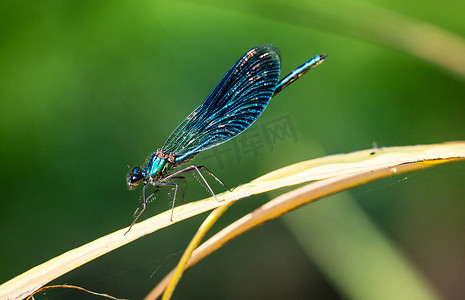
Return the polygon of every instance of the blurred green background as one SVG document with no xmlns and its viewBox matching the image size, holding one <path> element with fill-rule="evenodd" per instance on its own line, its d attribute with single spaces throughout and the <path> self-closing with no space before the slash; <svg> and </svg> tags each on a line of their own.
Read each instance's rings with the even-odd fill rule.
<svg viewBox="0 0 465 300">
<path fill-rule="evenodd" d="M 1 213 L 0 282 L 6 281 L 51 258 L 130 224 L 141 190 L 129 192 L 124 181 L 129 166 L 141 165 L 149 154 L 162 145 L 173 129 L 205 98 L 235 61 L 251 47 L 268 41 L 281 50 L 283 76 L 315 54 L 329 54 L 327 60 L 277 96 L 246 135 L 197 157 L 193 163 L 206 165 L 229 186 L 238 186 L 277 168 L 322 155 L 354 151 L 377 146 L 395 146 L 434 143 L 465 139 L 465 1 L 380 1 L 238 1 L 233 3 L 225 1 L 58 1 L 0 2 L 0 115 Z M 184 275 L 174 295 L 175 299 L 379 299 L 370 289 L 394 300 L 394 290 L 404 296 L 425 294 L 432 299 L 465 299 L 465 207 L 464 162 L 376 182 L 321 201 L 251 231 L 219 250 Z M 140 299 L 173 267 L 206 214 L 175 225 L 123 247 L 52 282 L 68 283 L 121 298 Z M 273 193 L 244 199 L 231 208 L 213 231 L 224 226 L 279 194 Z M 50 291 L 36 299 L 97 299 L 80 291 Z M 144 215 L 144 219 L 169 208 L 170 191 L 162 192 Z M 264 135 L 265 128 L 276 128 L 284 119 L 293 128 L 270 145 Z M 359 252 L 371 249 L 371 234 L 357 229 L 358 225 L 382 239 L 380 248 L 394 253 L 392 257 Z M 188 181 L 186 201 L 194 201 L 209 195 L 193 178 Z M 400 260 L 417 285 L 397 286 L 404 269 L 385 270 Z M 379 285 L 364 281 L 365 266 L 372 267 Z M 344 250 L 359 246 L 354 259 Z"/>
</svg>

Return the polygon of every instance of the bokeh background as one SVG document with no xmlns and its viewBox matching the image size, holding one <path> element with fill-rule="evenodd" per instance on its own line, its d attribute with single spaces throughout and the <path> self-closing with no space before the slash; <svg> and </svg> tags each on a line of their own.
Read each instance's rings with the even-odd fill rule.
<svg viewBox="0 0 465 300">
<path fill-rule="evenodd" d="M 141 191 L 128 191 L 124 180 L 129 167 L 142 164 L 147 156 L 164 142 L 173 129 L 200 104 L 238 58 L 253 46 L 266 42 L 275 44 L 281 51 L 283 76 L 315 54 L 328 53 L 328 59 L 274 98 L 251 130 L 235 141 L 199 155 L 193 163 L 206 165 L 229 186 L 237 186 L 284 165 L 329 154 L 349 152 L 373 147 L 436 143 L 465 139 L 465 2 L 449 0 L 440 2 L 408 1 L 281 1 L 273 0 L 207 1 L 179 1 L 2 1 L 0 5 L 0 183 L 0 237 L 0 283 L 64 252 L 129 225 Z M 185 274 L 173 298 L 177 299 L 465 299 L 465 163 L 457 163 L 372 183 L 320 201 L 244 234 Z M 68 283 L 121 298 L 141 299 L 176 263 L 205 214 L 177 224 L 128 245 L 67 274 L 52 283 Z M 280 193 L 271 193 L 243 199 L 228 211 L 214 232 Z M 38 295 L 35 299 L 98 299 L 82 292 L 57 290 Z M 149 207 L 144 218 L 169 209 L 170 191 L 163 192 Z M 188 181 L 187 201 L 198 200 L 209 195 L 193 178 Z M 271 140 L 265 136 L 267 129 L 276 134 Z"/>
</svg>

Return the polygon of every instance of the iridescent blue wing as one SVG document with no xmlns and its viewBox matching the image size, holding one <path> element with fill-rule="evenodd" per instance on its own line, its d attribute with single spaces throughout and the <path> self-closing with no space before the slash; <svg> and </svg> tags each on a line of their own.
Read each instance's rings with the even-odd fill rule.
<svg viewBox="0 0 465 300">
<path fill-rule="evenodd" d="M 191 113 L 172 133 L 162 148 L 164 153 L 173 155 L 178 164 L 192 157 L 199 152 L 219 145 L 235 137 L 248 128 L 261 114 L 268 104 L 276 88 L 280 73 L 280 58 L 278 49 L 269 44 L 262 44 L 248 51 L 227 73 L 204 102 Z"/>
</svg>

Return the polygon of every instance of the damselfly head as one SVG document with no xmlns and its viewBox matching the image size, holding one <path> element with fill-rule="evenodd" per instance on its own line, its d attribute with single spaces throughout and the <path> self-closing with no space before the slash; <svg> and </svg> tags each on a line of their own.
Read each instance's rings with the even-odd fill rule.
<svg viewBox="0 0 465 300">
<path fill-rule="evenodd" d="M 138 186 L 140 182 L 143 178 L 143 176 L 141 168 L 137 167 L 135 167 L 128 173 L 127 182 L 129 189 L 131 190 Z"/>
</svg>

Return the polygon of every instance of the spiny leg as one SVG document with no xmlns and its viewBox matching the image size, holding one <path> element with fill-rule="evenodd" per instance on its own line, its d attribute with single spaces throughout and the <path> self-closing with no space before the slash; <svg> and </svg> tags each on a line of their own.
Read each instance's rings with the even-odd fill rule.
<svg viewBox="0 0 465 300">
<path fill-rule="evenodd" d="M 152 184 L 157 187 L 166 186 L 174 186 L 175 188 L 174 196 L 173 198 L 172 205 L 172 209 L 171 214 L 170 221 L 173 221 L 173 218 L 175 203 L 177 193 L 178 185 L 177 183 L 161 182 L 156 182 Z"/>
<path fill-rule="evenodd" d="M 176 172 L 164 178 L 163 177 L 163 181 L 171 179 L 176 176 L 181 174 L 195 170 L 200 176 L 206 185 L 210 192 L 215 198 L 219 203 L 220 201 L 216 196 L 212 189 L 202 174 L 199 169 L 204 169 L 211 175 L 222 185 L 229 191 L 231 191 L 224 183 L 207 168 L 204 166 L 197 166 L 193 165 L 186 168 Z"/>
<path fill-rule="evenodd" d="M 204 166 L 199 166 L 196 168 L 200 169 L 204 169 L 205 170 L 218 182 L 226 189 L 230 192 L 232 192 L 232 190 L 227 187 L 217 176 L 206 167 Z"/>
<path fill-rule="evenodd" d="M 231 192 L 232 190 L 227 187 L 219 178 L 206 167 L 204 166 L 197 166 L 193 165 L 169 175 L 163 179 L 169 179 L 180 174 L 188 172 L 195 170 L 197 171 L 204 181 L 208 186 L 208 184 L 203 176 L 200 172 L 199 169 L 204 169 L 216 180 L 226 189 Z"/>
<path fill-rule="evenodd" d="M 174 177 L 169 178 L 172 179 L 182 179 L 183 181 L 183 185 L 182 200 L 182 204 L 184 204 L 185 189 L 186 185 L 186 178 L 183 176 L 176 176 Z"/>
<path fill-rule="evenodd" d="M 158 186 L 157 189 L 153 192 L 147 197 L 146 199 L 144 195 L 145 200 L 141 204 L 135 211 L 133 214 L 134 217 L 139 216 L 143 211 L 139 214 L 138 215 L 139 208 L 140 210 L 142 206 L 144 211 L 145 210 L 146 204 L 150 198 L 152 198 L 160 189 Z M 145 192 L 145 187 L 144 189 L 144 194 Z"/>
<path fill-rule="evenodd" d="M 143 201 L 139 207 L 136 210 L 133 215 L 135 218 L 134 220 L 131 224 L 129 228 L 124 235 L 125 235 L 130 231 L 132 227 L 136 222 L 142 213 L 145 211 L 147 202 L 146 193 L 146 186 L 147 186 L 146 182 L 144 182 L 143 193 Z M 155 192 L 149 196 L 149 198 L 153 196 Z M 136 213 L 140 210 L 140 211 L 138 214 Z M 137 217 L 136 215 L 137 214 Z"/>
</svg>

